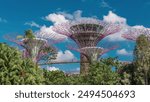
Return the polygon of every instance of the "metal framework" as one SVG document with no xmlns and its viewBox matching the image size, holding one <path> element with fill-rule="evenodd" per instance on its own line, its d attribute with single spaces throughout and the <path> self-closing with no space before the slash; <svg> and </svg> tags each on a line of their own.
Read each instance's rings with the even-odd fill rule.
<svg viewBox="0 0 150 102">
<path fill-rule="evenodd" d="M 136 40 L 140 35 L 144 35 L 148 37 L 149 39 L 150 37 L 150 29 L 146 28 L 139 29 L 135 28 L 131 28 L 129 29 L 123 34 L 122 35 L 123 38 L 130 40 L 136 41 Z"/>
<path fill-rule="evenodd" d="M 46 60 L 46 62 L 51 59 L 55 57 L 56 55 L 55 51 L 56 52 L 57 51 L 55 47 L 48 43 L 49 42 L 45 39 L 39 38 L 35 38 L 29 39 L 31 38 L 25 38 L 21 40 L 12 39 L 7 37 L 9 40 L 13 42 L 22 47 L 23 47 L 23 52 L 22 50 L 23 54 L 23 57 L 26 58 L 31 58 L 36 64 L 40 61 L 45 62 Z"/>
<path fill-rule="evenodd" d="M 89 47 L 96 47 L 96 46 L 100 40 L 101 40 L 105 37 L 109 35 L 113 34 L 121 30 L 121 26 L 117 25 L 118 24 L 107 23 L 103 21 L 98 20 L 93 18 L 83 18 L 72 21 L 55 25 L 54 26 L 52 29 L 54 31 L 59 34 L 65 35 L 75 41 L 75 42 L 78 46 L 80 50 L 78 51 L 81 52 L 80 57 L 81 62 L 80 65 L 80 73 L 82 74 L 86 74 L 88 73 L 89 63 L 84 63 L 82 62 L 87 62 L 89 57 L 90 61 L 92 59 L 94 58 L 90 58 L 92 53 L 92 56 L 98 56 L 100 55 L 98 54 L 102 52 L 102 49 L 100 48 L 93 48 L 95 49 Z M 87 55 L 88 57 L 86 57 Z M 94 54 L 95 52 L 95 55 Z"/>
<path fill-rule="evenodd" d="M 48 55 L 48 52 L 44 51 L 46 49 L 49 47 L 51 47 L 47 44 L 47 40 L 39 38 L 35 38 L 33 39 L 23 39 L 22 42 L 21 46 L 24 48 L 23 55 L 23 57 L 32 58 L 35 63 L 36 63 L 42 59 L 43 58 L 45 57 L 43 56 L 47 57 L 44 55 Z"/>
<path fill-rule="evenodd" d="M 106 49 L 105 49 L 101 47 L 90 47 L 78 48 L 80 49 L 76 48 L 72 47 L 73 46 L 68 46 L 69 49 L 74 50 L 78 52 L 79 52 L 85 56 L 87 57 L 85 58 L 87 58 L 89 63 L 91 63 L 98 60 L 99 57 L 104 54 L 108 52 L 117 48 L 119 46 L 114 46 L 110 48 Z"/>
<path fill-rule="evenodd" d="M 54 44 L 64 41 L 66 38 L 67 40 L 67 37 L 63 35 L 59 34 L 58 34 L 51 29 L 51 27 L 47 29 L 50 29 L 48 30 L 43 30 L 45 31 L 42 30 L 41 32 L 39 31 L 35 33 L 35 35 L 37 38 L 41 38 L 46 39 L 49 43 Z"/>
<path fill-rule="evenodd" d="M 70 38 L 75 41 L 79 48 L 88 47 L 92 47 L 97 45 L 97 43 L 105 37 L 109 35 L 113 34 L 119 31 L 120 31 L 121 27 L 121 26 L 114 24 L 110 23 L 106 23 L 106 22 L 91 18 L 85 18 L 81 19 L 69 22 L 59 24 L 55 25 L 52 29 L 56 32 L 60 34 L 68 36 Z"/>
</svg>

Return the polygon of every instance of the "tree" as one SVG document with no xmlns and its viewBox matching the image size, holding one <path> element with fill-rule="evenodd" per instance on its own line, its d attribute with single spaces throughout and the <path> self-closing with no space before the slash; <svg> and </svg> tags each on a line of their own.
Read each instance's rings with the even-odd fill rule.
<svg viewBox="0 0 150 102">
<path fill-rule="evenodd" d="M 43 68 L 43 73 L 44 79 L 45 79 L 43 84 L 50 85 L 63 85 L 67 84 L 66 81 L 66 77 L 64 73 L 65 72 L 60 71 L 56 70 L 58 71 L 51 71 L 44 69 Z"/>
<path fill-rule="evenodd" d="M 113 59 L 109 58 L 107 59 L 103 59 L 98 62 L 93 63 L 90 68 L 89 70 L 89 74 L 87 75 L 88 79 L 87 78 L 88 84 L 97 85 L 114 85 L 119 84 L 119 76 L 117 72 L 117 69 L 113 71 L 112 68 L 114 65 L 116 68 L 116 64 L 119 62 L 115 62 Z"/>
<path fill-rule="evenodd" d="M 134 78 L 134 67 L 135 67 L 133 63 L 128 64 L 122 65 L 122 66 L 118 71 L 118 73 L 120 77 L 120 84 L 125 85 L 131 85 L 136 84 L 134 80 L 135 76 Z"/>
<path fill-rule="evenodd" d="M 37 68 L 36 68 L 35 64 L 30 60 L 32 59 L 23 59 L 22 56 L 21 52 L 18 50 L 14 48 L 8 46 L 8 45 L 0 43 L 0 84 L 8 85 L 9 84 L 15 85 L 22 84 L 42 84 L 43 82 L 43 78 L 41 69 Z"/>
<path fill-rule="evenodd" d="M 45 39 L 36 38 L 32 30 L 26 30 L 24 36 L 22 36 L 18 35 L 17 38 L 18 39 L 22 39 L 24 40 L 14 41 L 17 42 L 18 45 L 23 47 L 24 48 L 23 52 L 23 56 L 26 58 L 32 58 L 32 59 L 36 64 L 40 62 L 43 62 L 41 63 L 49 61 L 56 59 L 57 55 L 57 51 L 55 47 L 47 43 L 49 42 Z"/>
<path fill-rule="evenodd" d="M 134 52 L 134 65 L 135 65 L 134 69 L 135 73 L 134 72 L 136 84 L 143 84 L 147 85 L 150 84 L 150 74 L 149 76 L 150 68 L 150 45 L 148 37 L 147 37 L 143 35 L 142 35 L 138 37 L 136 41 L 136 46 Z"/>
</svg>

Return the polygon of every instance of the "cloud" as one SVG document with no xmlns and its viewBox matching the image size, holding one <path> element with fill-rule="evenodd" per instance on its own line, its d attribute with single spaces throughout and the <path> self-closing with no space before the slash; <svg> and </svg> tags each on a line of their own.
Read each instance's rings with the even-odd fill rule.
<svg viewBox="0 0 150 102">
<path fill-rule="evenodd" d="M 122 50 L 117 50 L 116 54 L 117 53 L 119 55 L 132 55 L 132 54 L 131 50 L 129 53 L 126 49 L 120 49 Z"/>
<path fill-rule="evenodd" d="M 67 20 L 71 20 L 78 19 L 82 17 L 82 11 L 81 10 L 77 10 L 72 14 L 65 12 L 57 12 L 60 14 L 64 16 Z"/>
<path fill-rule="evenodd" d="M 31 22 L 26 22 L 25 25 L 30 25 L 28 26 L 40 28 L 40 25 L 33 21 Z"/>
<path fill-rule="evenodd" d="M 103 16 L 103 19 L 104 21 L 113 23 L 122 24 L 126 25 L 127 23 L 127 22 L 126 18 L 122 18 L 124 17 L 119 16 L 111 11 L 110 10 L 107 16 Z"/>
<path fill-rule="evenodd" d="M 60 51 L 58 52 L 56 60 L 53 61 L 64 62 L 75 61 L 76 59 L 76 58 L 73 53 L 68 50 L 64 51 L 65 52 Z"/>
<path fill-rule="evenodd" d="M 75 11 L 73 14 L 65 13 L 67 12 L 62 12 L 54 13 L 50 14 L 43 19 L 47 19 L 45 20 L 50 21 L 55 24 L 59 24 L 61 23 L 68 22 L 70 20 L 77 19 L 81 18 L 82 12 L 81 10 L 79 10 Z M 61 42 L 63 38 L 64 40 L 68 38 L 67 37 L 63 35 L 57 33 L 52 30 L 53 25 L 48 27 L 44 25 L 45 26 L 41 26 L 39 31 L 36 31 L 36 36 L 38 37 L 47 38 L 45 39 L 61 40 Z M 29 25 L 29 24 L 31 25 L 30 23 L 26 23 Z"/>
<path fill-rule="evenodd" d="M 101 0 L 100 6 L 103 8 L 110 8 L 111 9 L 112 8 L 105 0 Z"/>
<path fill-rule="evenodd" d="M 82 16 L 82 11 L 80 10 L 78 10 L 73 13 L 74 19 L 80 19 Z"/>
<path fill-rule="evenodd" d="M 112 41 L 124 41 L 125 40 L 122 36 L 122 35 L 129 27 L 127 24 L 127 19 L 120 16 L 119 16 L 113 12 L 111 11 L 109 11 L 108 15 L 104 16 L 103 17 L 103 21 L 116 24 L 120 24 L 120 25 L 122 28 L 123 29 L 119 32 L 106 37 L 107 40 Z"/>
<path fill-rule="evenodd" d="M 141 29 L 145 29 L 146 28 L 142 25 L 136 25 L 131 28 Z"/>
<path fill-rule="evenodd" d="M 59 24 L 64 22 L 68 22 L 68 21 L 64 16 L 64 15 L 53 13 L 51 14 L 49 14 L 49 15 L 45 17 L 45 19 L 54 23 L 55 24 Z"/>
<path fill-rule="evenodd" d="M 64 11 L 65 12 L 58 12 L 58 14 L 60 14 L 64 16 L 65 18 L 70 20 L 74 19 L 73 15 L 68 13 Z"/>
<path fill-rule="evenodd" d="M 5 23 L 7 23 L 7 20 L 0 17 L 0 22 Z"/>
<path fill-rule="evenodd" d="M 47 67 L 47 70 L 52 71 L 56 71 L 61 69 L 54 67 L 53 67 Z"/>
</svg>

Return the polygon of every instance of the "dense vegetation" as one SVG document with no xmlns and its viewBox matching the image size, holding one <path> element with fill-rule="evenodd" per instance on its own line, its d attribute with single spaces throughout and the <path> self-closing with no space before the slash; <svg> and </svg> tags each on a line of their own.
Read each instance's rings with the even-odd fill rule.
<svg viewBox="0 0 150 102">
<path fill-rule="evenodd" d="M 140 35 L 136 41 L 136 45 L 134 51 L 134 59 L 133 63 L 125 65 L 122 69 L 120 73 L 122 81 L 121 79 L 121 83 L 124 84 L 131 84 L 142 85 L 146 85 L 150 84 L 150 46 L 149 39 L 143 35 L 141 35 L 141 37 Z"/>
<path fill-rule="evenodd" d="M 35 84 L 56 85 L 77 85 L 81 84 L 86 85 L 86 84 L 91 85 L 121 85 L 140 84 L 145 85 L 150 84 L 150 45 L 148 40 L 149 39 L 144 36 L 143 35 L 138 38 L 136 44 L 137 42 L 134 52 L 134 59 L 133 63 L 127 64 L 123 64 L 119 62 L 116 58 L 112 58 L 102 59 L 99 61 L 95 62 L 90 65 L 89 73 L 85 76 L 81 75 L 66 75 L 64 72 L 60 71 L 49 71 L 45 69 L 42 69 L 34 64 L 31 59 L 27 58 L 22 58 L 22 55 L 20 51 L 15 48 L 14 48 L 2 43 L 0 43 L 0 84 Z"/>
<path fill-rule="evenodd" d="M 42 84 L 43 80 L 42 74 L 40 69 L 35 66 L 33 62 L 29 59 L 23 59 L 22 56 L 21 52 L 14 48 L 8 46 L 8 45 L 0 43 L 0 84 Z"/>
<path fill-rule="evenodd" d="M 0 84 L 44 84 L 49 85 L 58 84 L 58 85 L 62 84 L 66 85 L 64 84 L 118 84 L 118 80 L 117 79 L 119 78 L 117 73 L 111 69 L 113 64 L 111 65 L 107 60 L 103 60 L 99 62 L 96 62 L 92 65 L 91 66 L 89 75 L 84 76 L 80 75 L 76 75 L 68 76 L 61 71 L 49 71 L 45 69 L 41 69 L 34 64 L 31 60 L 32 59 L 23 59 L 20 51 L 14 48 L 7 46 L 9 45 L 3 44 L 1 42 L 0 47 Z M 112 59 L 108 59 L 109 61 L 113 61 Z"/>
</svg>

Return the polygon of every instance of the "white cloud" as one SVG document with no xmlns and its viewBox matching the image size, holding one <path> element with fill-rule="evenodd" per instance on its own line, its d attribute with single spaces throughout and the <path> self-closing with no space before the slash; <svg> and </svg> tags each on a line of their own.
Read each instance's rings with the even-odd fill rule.
<svg viewBox="0 0 150 102">
<path fill-rule="evenodd" d="M 131 50 L 129 53 L 126 49 L 120 49 L 122 50 L 117 50 L 117 54 L 122 55 L 132 55 L 132 54 Z"/>
<path fill-rule="evenodd" d="M 123 29 L 119 32 L 115 34 L 113 34 L 109 36 L 106 37 L 107 40 L 112 41 L 124 41 L 127 40 L 122 37 L 122 34 L 125 34 L 129 31 L 134 28 L 139 29 L 143 29 L 147 28 L 142 25 L 129 26 L 127 23 L 127 19 L 123 17 L 119 16 L 111 11 L 109 11 L 108 15 L 104 16 L 103 15 L 103 20 L 107 22 L 113 23 L 120 24 L 120 25 L 122 28 Z"/>
<path fill-rule="evenodd" d="M 68 50 L 64 51 L 65 52 L 60 51 L 58 52 L 56 60 L 53 61 L 63 62 L 67 61 L 65 62 L 69 61 L 67 62 L 71 61 L 75 61 L 76 59 L 76 58 L 73 53 Z"/>
<path fill-rule="evenodd" d="M 104 16 L 103 17 L 103 21 L 105 21 L 110 23 L 121 24 L 119 25 L 123 28 L 122 29 L 120 32 L 107 36 L 106 39 L 110 41 L 124 41 L 125 40 L 122 36 L 122 35 L 129 27 L 127 24 L 127 19 L 120 16 L 119 16 L 111 11 L 109 11 L 108 15 Z"/>
<path fill-rule="evenodd" d="M 141 29 L 145 29 L 146 28 L 142 25 L 136 25 L 131 28 Z"/>
<path fill-rule="evenodd" d="M 36 36 L 39 37 L 47 39 L 56 40 L 62 41 L 64 38 L 64 40 L 68 38 L 67 37 L 63 35 L 59 34 L 58 34 L 52 30 L 53 25 L 51 26 L 48 27 L 44 25 L 45 26 L 41 26 L 39 31 L 36 32 Z M 53 14 L 49 14 L 49 15 L 45 17 L 45 19 L 54 23 L 54 25 L 57 24 L 63 23 L 64 22 L 68 22 L 68 21 L 65 17 L 65 16 L 61 14 L 51 13 Z"/>
<path fill-rule="evenodd" d="M 55 71 L 59 70 L 59 68 L 53 67 L 47 67 L 47 70 L 51 71 Z"/>
<path fill-rule="evenodd" d="M 7 20 L 0 17 L 0 22 L 7 23 Z"/>
<path fill-rule="evenodd" d="M 64 11 L 65 12 L 58 12 L 58 14 L 60 14 L 64 16 L 68 21 L 69 18 L 69 20 L 74 18 L 72 14 L 70 14 Z"/>
<path fill-rule="evenodd" d="M 51 14 L 50 14 L 44 18 L 46 18 L 46 20 L 53 22 L 54 24 L 58 24 L 69 21 L 64 17 L 64 15 L 53 13 Z"/>
<path fill-rule="evenodd" d="M 78 10 L 73 13 L 74 19 L 80 19 L 82 16 L 82 11 L 80 10 Z"/>
<path fill-rule="evenodd" d="M 65 23 L 63 22 L 68 22 L 70 20 L 77 19 L 81 18 L 82 11 L 80 10 L 75 11 L 73 14 L 71 14 L 65 12 L 61 12 L 49 14 L 49 15 L 45 17 L 45 19 L 54 23 L 54 25 L 56 24 Z M 63 35 L 57 33 L 52 30 L 52 28 L 53 26 L 46 27 L 45 25 L 43 26 L 41 26 L 39 31 L 36 32 L 37 37 L 40 37 L 48 39 L 58 40 L 62 40 L 65 39 L 63 40 L 67 39 L 67 37 Z M 31 25 L 30 23 L 26 23 L 29 25 L 29 24 Z M 32 25 L 33 27 L 33 24 Z"/>
<path fill-rule="evenodd" d="M 40 28 L 40 25 L 33 21 L 31 22 L 26 22 L 25 25 L 30 25 L 28 26 Z"/>
<path fill-rule="evenodd" d="M 127 21 L 126 18 L 124 18 L 120 16 L 119 16 L 111 11 L 110 10 L 107 16 L 103 16 L 103 19 L 104 21 L 113 23 L 122 24 L 126 25 Z"/>
<path fill-rule="evenodd" d="M 73 14 L 72 14 L 65 12 L 57 12 L 60 14 L 64 16 L 67 20 L 71 20 L 78 19 L 82 17 L 82 11 L 80 10 L 75 11 Z"/>
</svg>

